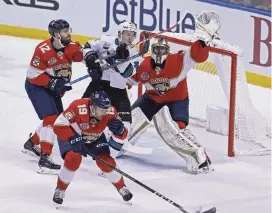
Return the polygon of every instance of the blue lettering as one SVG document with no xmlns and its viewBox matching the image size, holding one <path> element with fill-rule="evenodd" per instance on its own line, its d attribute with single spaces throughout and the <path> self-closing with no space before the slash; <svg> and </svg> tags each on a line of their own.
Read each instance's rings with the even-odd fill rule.
<svg viewBox="0 0 272 213">
<path fill-rule="evenodd" d="M 157 23 L 156 17 L 154 13 L 156 11 L 157 5 L 156 0 L 152 0 L 153 2 L 153 8 L 149 10 L 150 9 L 145 9 L 144 6 L 144 0 L 141 0 L 140 7 L 140 21 L 139 28 L 143 30 L 150 31 L 154 31 L 156 29 Z M 150 15 L 153 19 L 153 24 L 150 26 L 145 25 L 144 22 L 144 15 Z"/>
<path fill-rule="evenodd" d="M 109 29 L 110 19 L 109 21 L 110 17 L 110 0 L 107 0 L 106 5 L 106 23 L 105 27 L 102 28 L 102 32 L 107 32 Z"/>
<path fill-rule="evenodd" d="M 173 26 L 172 24 L 170 27 L 170 9 L 167 9 L 167 13 L 166 24 L 166 29 L 167 29 Z M 180 11 L 177 11 L 177 18 L 175 23 L 177 23 L 180 19 Z M 180 32 L 180 28 L 179 30 L 180 25 L 177 25 L 175 32 L 178 33 Z"/>
<path fill-rule="evenodd" d="M 138 5 L 136 1 L 135 3 L 135 0 L 131 0 L 130 2 L 131 8 L 131 21 L 132 23 L 136 23 L 135 20 L 135 7 Z"/>
<path fill-rule="evenodd" d="M 149 2 L 154 4 L 147 4 L 153 7 L 149 9 L 145 8 L 145 4 L 144 4 L 146 0 L 128 0 L 130 1 L 122 0 L 117 0 L 113 1 L 109 0 L 106 0 L 106 12 L 105 25 L 102 29 L 103 32 L 108 32 L 110 28 L 113 24 L 119 25 L 122 21 L 130 19 L 131 22 L 139 25 L 139 30 L 154 31 L 159 28 L 159 32 L 169 28 L 174 25 L 173 21 L 176 23 L 182 18 L 182 23 L 178 25 L 175 29 L 172 29 L 172 32 L 181 33 L 179 32 L 186 33 L 187 30 L 191 31 L 195 31 L 195 19 L 191 13 L 186 13 L 185 17 L 181 17 L 180 11 L 175 12 L 177 16 L 172 16 L 175 19 L 171 20 L 171 12 L 174 10 L 167 8 L 164 9 L 164 0 L 153 0 Z M 110 23 L 111 16 L 114 24 Z M 139 14 L 139 20 L 135 20 L 136 16 L 137 18 Z M 139 11 L 135 9 L 139 6 Z M 130 11 L 127 10 L 130 5 Z M 136 11 L 140 13 L 136 15 Z M 165 26 L 163 26 L 163 23 L 166 23 Z M 114 2 L 112 6 L 111 2 Z M 112 9 L 112 14 L 110 13 Z"/>
<path fill-rule="evenodd" d="M 185 32 L 186 29 L 195 30 L 195 20 L 192 14 L 190 13 L 186 13 L 186 14 L 182 21 L 182 33 L 186 33 Z M 191 22 L 191 24 L 187 24 L 185 23 L 188 18 Z"/>
<path fill-rule="evenodd" d="M 164 30 L 162 26 L 162 21 L 163 23 L 162 19 L 163 21 L 163 0 L 160 0 L 159 15 L 159 31 L 163 31 Z"/>
<path fill-rule="evenodd" d="M 119 20 L 118 21 L 117 15 L 120 14 L 118 15 L 123 15 L 127 16 L 128 14 L 128 8 L 124 0 L 117 0 L 114 2 L 113 9 L 113 19 L 115 23 L 119 25 L 121 23 L 127 19 Z M 124 9 L 125 10 L 121 10 L 117 9 L 118 5 L 122 5 Z"/>
</svg>

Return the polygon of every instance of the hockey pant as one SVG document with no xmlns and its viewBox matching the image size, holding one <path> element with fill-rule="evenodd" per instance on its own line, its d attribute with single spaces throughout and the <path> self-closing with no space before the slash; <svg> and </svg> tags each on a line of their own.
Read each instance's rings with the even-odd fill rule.
<svg viewBox="0 0 272 213">
<path fill-rule="evenodd" d="M 53 91 L 43 87 L 35 85 L 26 80 L 25 83 L 25 88 L 29 98 L 30 99 L 35 110 L 40 120 L 43 120 L 41 125 L 38 126 L 32 139 L 35 144 L 39 144 L 40 143 L 42 151 L 46 153 L 51 154 L 54 143 L 56 139 L 56 136 L 53 131 L 52 127 L 58 115 L 63 112 L 63 107 L 61 97 L 53 93 Z"/>
</svg>

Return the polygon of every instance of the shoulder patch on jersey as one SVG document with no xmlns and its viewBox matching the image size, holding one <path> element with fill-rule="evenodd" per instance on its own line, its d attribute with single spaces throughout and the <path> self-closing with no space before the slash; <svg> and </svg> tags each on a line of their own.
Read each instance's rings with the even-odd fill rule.
<svg viewBox="0 0 272 213">
<path fill-rule="evenodd" d="M 36 56 L 35 55 L 32 61 L 32 65 L 37 67 L 38 66 L 40 65 L 40 57 Z"/>
<path fill-rule="evenodd" d="M 65 113 L 64 116 L 67 120 L 71 120 L 74 116 L 74 113 L 73 113 L 69 111 Z"/>
</svg>

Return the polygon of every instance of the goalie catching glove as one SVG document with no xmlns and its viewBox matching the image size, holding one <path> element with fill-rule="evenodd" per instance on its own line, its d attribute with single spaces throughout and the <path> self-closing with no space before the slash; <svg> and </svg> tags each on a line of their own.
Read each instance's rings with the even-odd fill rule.
<svg viewBox="0 0 272 213">
<path fill-rule="evenodd" d="M 218 32 L 221 26 L 219 17 L 217 13 L 212 11 L 204 11 L 197 15 L 196 18 L 196 29 L 194 34 L 199 40 L 203 41 L 201 46 L 205 46 L 202 44 L 209 45 L 213 42 L 211 41 L 215 39 L 219 40 L 219 34 Z"/>
</svg>

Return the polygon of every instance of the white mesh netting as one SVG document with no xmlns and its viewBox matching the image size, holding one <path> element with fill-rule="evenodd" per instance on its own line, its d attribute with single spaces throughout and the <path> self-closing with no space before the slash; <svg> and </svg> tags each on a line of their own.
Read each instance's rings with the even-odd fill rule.
<svg viewBox="0 0 272 213">
<path fill-rule="evenodd" d="M 237 54 L 236 81 L 236 89 L 235 96 L 230 97 L 235 99 L 235 124 L 234 122 L 235 129 L 234 134 L 235 140 L 233 141 L 236 153 L 245 154 L 266 154 L 270 152 L 271 146 L 270 142 L 271 138 L 271 128 L 269 124 L 253 106 L 250 95 L 244 67 L 242 50 L 237 47 L 221 41 L 215 41 L 214 44 L 216 48 L 230 51 Z M 191 119 L 196 120 L 200 124 L 205 124 L 206 118 L 206 110 L 207 106 L 211 105 L 229 109 L 231 78 L 231 72 L 235 70 L 231 69 L 232 58 L 218 53 L 211 53 L 207 61 L 194 67 L 189 73 L 187 82 L 188 82 L 190 101 L 190 115 Z M 191 35 L 172 33 L 171 32 L 162 34 L 167 38 L 172 53 L 188 47 L 181 43 L 177 43 L 176 39 L 188 41 L 195 41 L 196 39 Z M 254 145 L 246 150 L 238 150 L 236 143 L 237 139 L 252 145 Z"/>
</svg>

